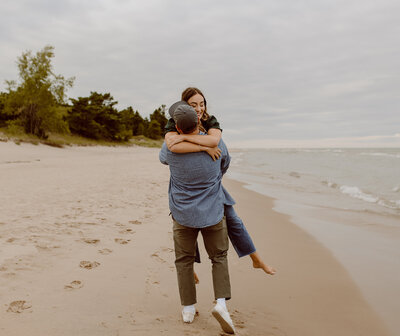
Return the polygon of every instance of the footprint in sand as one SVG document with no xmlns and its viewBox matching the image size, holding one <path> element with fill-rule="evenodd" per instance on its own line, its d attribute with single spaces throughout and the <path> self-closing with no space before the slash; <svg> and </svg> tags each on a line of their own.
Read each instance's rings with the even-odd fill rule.
<svg viewBox="0 0 400 336">
<path fill-rule="evenodd" d="M 72 290 L 81 288 L 83 287 L 83 283 L 82 282 L 78 280 L 75 280 L 73 281 L 69 284 L 64 286 L 64 289 L 68 290 Z"/>
<path fill-rule="evenodd" d="M 98 239 L 89 239 L 83 238 L 82 241 L 88 244 L 97 244 L 101 241 Z"/>
<path fill-rule="evenodd" d="M 245 324 L 243 320 L 247 320 L 245 319 L 250 317 L 243 316 L 245 315 L 241 313 L 241 312 L 235 309 L 231 314 L 231 317 L 233 321 L 237 327 L 238 328 L 245 328 Z"/>
<path fill-rule="evenodd" d="M 240 321 L 233 319 L 234 323 L 236 328 L 243 329 L 245 328 L 245 323 L 242 321 Z"/>
<path fill-rule="evenodd" d="M 158 251 L 154 252 L 151 256 L 153 258 L 162 263 L 166 263 L 166 261 L 162 258 L 160 257 L 159 252 L 160 251 Z"/>
<path fill-rule="evenodd" d="M 126 239 L 116 238 L 113 240 L 117 243 L 122 244 L 128 244 L 130 240 L 131 239 L 124 240 Z"/>
<path fill-rule="evenodd" d="M 92 269 L 97 267 L 101 264 L 95 261 L 92 262 L 88 261 L 81 261 L 79 266 L 82 268 L 88 269 Z"/>
<path fill-rule="evenodd" d="M 162 263 L 166 263 L 166 260 L 161 257 L 160 255 L 160 251 L 156 251 L 150 256 L 152 257 L 158 261 Z M 175 251 L 171 248 L 167 247 L 161 247 L 161 251 L 171 253 Z"/>
<path fill-rule="evenodd" d="M 107 255 L 113 252 L 113 250 L 106 248 L 105 248 L 101 250 L 98 250 L 99 253 L 105 255 Z"/>
<path fill-rule="evenodd" d="M 18 300 L 20 301 L 14 301 L 10 303 L 8 308 L 7 311 L 8 312 L 18 313 L 22 313 L 23 311 L 31 308 L 32 306 L 32 305 L 23 300 Z"/>
<path fill-rule="evenodd" d="M 127 228 L 118 232 L 121 234 L 133 234 L 136 232 L 131 229 L 129 228 Z"/>
<path fill-rule="evenodd" d="M 3 276 L 6 278 L 14 278 L 16 275 L 16 273 L 12 272 L 7 272 L 9 273 L 5 273 Z"/>
<path fill-rule="evenodd" d="M 39 243 L 34 246 L 40 251 L 48 251 L 53 249 L 57 249 L 61 247 L 60 245 L 46 245 L 46 243 Z"/>
<path fill-rule="evenodd" d="M 143 223 L 141 221 L 137 220 L 133 220 L 128 222 L 131 224 L 138 225 L 140 225 Z"/>
</svg>

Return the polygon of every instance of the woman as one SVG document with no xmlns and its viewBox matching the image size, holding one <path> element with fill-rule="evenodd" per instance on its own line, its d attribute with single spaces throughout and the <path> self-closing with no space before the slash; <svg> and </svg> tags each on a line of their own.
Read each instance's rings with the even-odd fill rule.
<svg viewBox="0 0 400 336">
<path fill-rule="evenodd" d="M 174 121 L 171 117 L 168 122 L 165 128 L 166 131 L 165 138 L 166 143 L 169 150 L 176 153 L 183 153 L 205 151 L 215 160 L 219 158 L 220 152 L 218 146 L 222 133 L 220 126 L 216 118 L 207 114 L 207 103 L 205 97 L 199 89 L 192 87 L 183 90 L 181 99 L 193 107 L 196 111 L 201 121 L 200 129 L 208 134 L 206 135 L 192 135 L 178 134 Z M 275 274 L 275 270 L 264 263 L 256 251 L 255 247 L 242 221 L 237 215 L 232 205 L 225 204 L 224 208 L 229 238 L 239 257 L 249 255 L 253 263 L 253 267 L 263 269 L 266 273 L 271 275 Z M 224 188 L 228 199 L 232 199 Z M 195 274 L 196 283 L 198 283 L 197 275 Z M 196 260 L 199 261 L 198 254 Z"/>
</svg>

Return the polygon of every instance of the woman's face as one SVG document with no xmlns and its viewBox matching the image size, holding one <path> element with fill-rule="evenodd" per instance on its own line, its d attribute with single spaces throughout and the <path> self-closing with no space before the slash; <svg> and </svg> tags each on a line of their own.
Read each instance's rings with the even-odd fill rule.
<svg viewBox="0 0 400 336">
<path fill-rule="evenodd" d="M 196 94 L 190 98 L 189 99 L 187 103 L 192 106 L 195 110 L 199 118 L 201 119 L 205 110 L 205 104 L 203 96 L 200 95 L 200 94 Z"/>
</svg>

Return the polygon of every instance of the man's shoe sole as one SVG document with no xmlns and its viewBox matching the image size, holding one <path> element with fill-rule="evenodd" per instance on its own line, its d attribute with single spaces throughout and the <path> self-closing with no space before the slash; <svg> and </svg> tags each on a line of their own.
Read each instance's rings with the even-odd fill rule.
<svg viewBox="0 0 400 336">
<path fill-rule="evenodd" d="M 234 334 L 235 332 L 235 331 L 233 327 L 223 316 L 224 312 L 221 312 L 219 311 L 214 307 L 213 311 L 212 309 L 212 314 L 220 324 L 224 332 L 231 334 Z M 229 318 L 229 313 L 226 312 L 226 315 L 227 313 Z M 221 309 L 223 309 L 222 306 Z"/>
</svg>

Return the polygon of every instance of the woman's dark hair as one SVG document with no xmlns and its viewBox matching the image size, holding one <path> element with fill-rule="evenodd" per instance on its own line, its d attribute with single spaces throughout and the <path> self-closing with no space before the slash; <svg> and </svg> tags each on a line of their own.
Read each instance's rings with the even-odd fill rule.
<svg viewBox="0 0 400 336">
<path fill-rule="evenodd" d="M 187 87 L 182 93 L 181 99 L 186 102 L 193 96 L 197 94 L 201 95 L 203 97 L 204 101 L 205 109 L 203 115 L 201 119 L 203 120 L 207 120 L 209 118 L 209 114 L 207 112 L 207 104 L 206 99 L 202 92 L 197 88 L 193 87 Z"/>
</svg>

